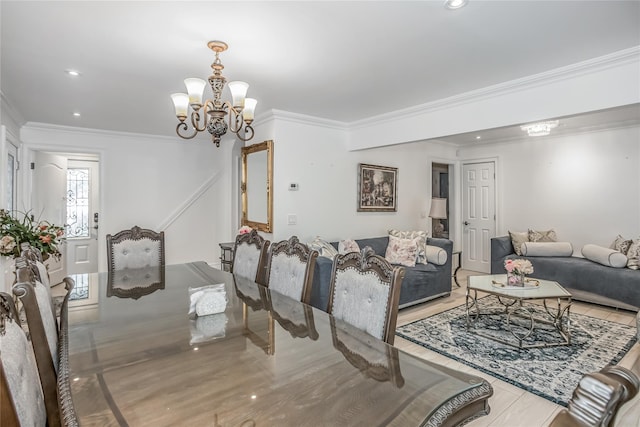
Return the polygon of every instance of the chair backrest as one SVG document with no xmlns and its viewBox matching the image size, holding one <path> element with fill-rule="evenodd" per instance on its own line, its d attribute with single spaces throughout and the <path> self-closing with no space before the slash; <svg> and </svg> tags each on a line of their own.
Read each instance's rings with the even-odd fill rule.
<svg viewBox="0 0 640 427">
<path fill-rule="evenodd" d="M 68 348 L 69 344 L 68 327 L 68 307 L 69 299 L 72 290 L 75 285 L 73 279 L 66 277 L 64 281 L 67 293 L 64 297 L 60 310 L 60 322 L 58 353 L 58 369 L 57 388 L 58 404 L 62 426 L 69 427 L 77 427 L 79 424 L 71 395 L 70 376 L 69 355 Z"/>
<path fill-rule="evenodd" d="M 38 370 L 31 345 L 28 341 L 25 332 L 20 326 L 12 297 L 5 293 L 0 293 L 0 426 L 45 426 L 48 420 L 42 388 L 38 376 Z M 56 425 L 55 421 L 49 420 L 49 425 Z"/>
<path fill-rule="evenodd" d="M 265 269 L 267 258 L 267 254 L 270 243 L 259 235 L 256 230 L 252 230 L 251 232 L 237 235 L 234 243 L 233 258 L 231 272 L 239 276 L 250 279 L 264 285 Z"/>
<path fill-rule="evenodd" d="M 50 279 L 48 271 L 46 267 L 43 262 L 43 258 L 41 253 L 38 249 L 33 247 L 27 242 L 23 242 L 21 245 L 21 257 L 25 258 L 29 263 L 33 271 L 36 280 L 37 280 L 47 287 L 50 288 Z"/>
<path fill-rule="evenodd" d="M 108 267 L 110 272 L 127 269 L 139 269 L 149 267 L 165 265 L 165 251 L 164 232 L 159 232 L 135 226 L 129 230 L 124 230 L 119 232 L 114 235 L 108 234 L 106 238 L 107 242 Z"/>
<path fill-rule="evenodd" d="M 14 295 L 18 297 L 23 306 L 27 321 L 28 328 L 44 398 L 48 419 L 56 425 L 60 424 L 57 396 L 57 383 L 59 363 L 59 328 L 56 317 L 54 306 L 49 289 L 35 279 L 32 266 L 25 258 L 19 257 L 15 261 L 17 282 L 12 288 Z M 65 282 L 73 280 L 66 278 Z"/>
<path fill-rule="evenodd" d="M 330 284 L 330 291 L 328 307 L 327 311 L 336 318 L 352 325 L 383 341 L 393 345 L 397 317 L 401 283 L 404 276 L 404 268 L 393 266 L 381 256 L 376 255 L 368 245 L 359 252 L 353 252 L 336 256 L 334 260 Z"/>
<path fill-rule="evenodd" d="M 315 266 L 318 253 L 299 241 L 297 236 L 292 236 L 289 240 L 281 241 L 272 245 L 269 253 L 267 265 L 267 286 L 271 289 L 291 298 L 304 303 L 309 303 Z"/>
</svg>

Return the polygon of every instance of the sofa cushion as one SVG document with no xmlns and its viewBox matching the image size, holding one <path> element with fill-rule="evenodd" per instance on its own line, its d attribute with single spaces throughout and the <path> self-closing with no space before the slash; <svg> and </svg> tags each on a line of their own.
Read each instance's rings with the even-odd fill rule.
<svg viewBox="0 0 640 427">
<path fill-rule="evenodd" d="M 571 243 L 567 242 L 524 242 L 521 247 L 521 255 L 526 256 L 558 256 L 563 257 L 572 256 L 573 250 Z"/>
<path fill-rule="evenodd" d="M 633 270 L 638 270 L 640 267 L 640 239 L 635 239 L 629 248 L 627 255 L 628 260 L 627 261 L 627 267 Z"/>
<path fill-rule="evenodd" d="M 529 241 L 534 242 L 557 242 L 557 237 L 556 233 L 554 229 L 540 231 L 529 229 L 528 231 L 529 237 Z"/>
<path fill-rule="evenodd" d="M 340 254 L 344 254 L 352 252 L 360 252 L 360 248 L 358 244 L 355 240 L 351 239 L 344 239 L 339 242 L 338 247 L 338 253 Z"/>
<path fill-rule="evenodd" d="M 308 243 L 310 249 L 318 251 L 319 255 L 325 257 L 332 259 L 339 253 L 332 244 L 318 236 L 314 240 Z"/>
<path fill-rule="evenodd" d="M 410 267 L 414 267 L 416 265 L 416 261 L 418 254 L 418 247 L 420 236 L 412 239 L 403 239 L 389 234 L 389 242 L 386 250 L 385 257 L 386 260 L 393 264 L 398 264 Z"/>
<path fill-rule="evenodd" d="M 515 232 L 509 231 L 509 233 L 514 250 L 517 255 L 522 255 L 521 248 L 522 243 L 529 241 L 529 232 Z"/>
<path fill-rule="evenodd" d="M 405 239 L 409 239 L 420 238 L 418 245 L 418 254 L 417 258 L 416 263 L 427 263 L 426 250 L 426 243 L 428 235 L 427 231 L 419 230 L 405 231 L 401 231 L 393 229 L 389 229 L 388 232 L 389 235 Z"/>
<path fill-rule="evenodd" d="M 627 253 L 629 249 L 633 242 L 633 240 L 628 240 L 623 237 L 619 234 L 611 245 L 610 248 L 619 251 L 625 255 L 627 255 Z"/>
<path fill-rule="evenodd" d="M 606 266 L 618 268 L 625 267 L 627 264 L 627 257 L 619 251 L 592 244 L 585 244 L 582 249 L 582 255 L 586 258 L 590 260 Z"/>
<path fill-rule="evenodd" d="M 426 255 L 428 263 L 439 265 L 444 265 L 447 261 L 447 252 L 442 248 L 437 246 L 433 246 L 427 245 L 426 248 Z"/>
</svg>

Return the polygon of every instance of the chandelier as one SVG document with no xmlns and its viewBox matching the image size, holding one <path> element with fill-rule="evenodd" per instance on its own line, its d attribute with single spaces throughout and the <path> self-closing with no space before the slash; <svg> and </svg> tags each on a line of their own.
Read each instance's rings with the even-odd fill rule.
<svg viewBox="0 0 640 427">
<path fill-rule="evenodd" d="M 207 78 L 213 93 L 213 99 L 208 99 L 203 103 L 203 93 L 206 82 L 198 78 L 188 78 L 184 80 L 187 90 L 187 94 L 177 93 L 171 95 L 179 122 L 176 128 L 176 132 L 182 139 L 189 139 L 206 130 L 211 134 L 213 143 L 219 147 L 221 137 L 229 130 L 234 133 L 242 141 L 252 140 L 254 133 L 252 125 L 257 100 L 250 98 L 245 98 L 249 84 L 239 81 L 228 82 L 232 97 L 232 103 L 220 99 L 227 79 L 221 74 L 224 67 L 219 58 L 219 53 L 227 50 L 228 46 L 224 41 L 210 41 L 207 46 L 215 52 L 215 59 L 211 66 L 213 74 Z M 193 129 L 189 132 L 189 127 L 186 121 L 190 105 L 191 109 L 190 120 Z M 228 113 L 228 125 L 225 119 Z M 243 130 L 244 137 L 240 135 Z"/>
<path fill-rule="evenodd" d="M 552 129 L 557 127 L 559 123 L 558 119 L 550 121 L 539 122 L 521 126 L 521 130 L 526 131 L 529 136 L 544 136 L 549 135 Z"/>
</svg>

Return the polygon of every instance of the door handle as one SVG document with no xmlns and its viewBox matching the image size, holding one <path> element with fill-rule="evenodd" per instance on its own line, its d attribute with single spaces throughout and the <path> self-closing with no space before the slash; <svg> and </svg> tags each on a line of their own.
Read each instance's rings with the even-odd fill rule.
<svg viewBox="0 0 640 427">
<path fill-rule="evenodd" d="M 464 221 L 463 225 L 464 224 L 466 226 L 470 224 L 468 221 Z"/>
</svg>

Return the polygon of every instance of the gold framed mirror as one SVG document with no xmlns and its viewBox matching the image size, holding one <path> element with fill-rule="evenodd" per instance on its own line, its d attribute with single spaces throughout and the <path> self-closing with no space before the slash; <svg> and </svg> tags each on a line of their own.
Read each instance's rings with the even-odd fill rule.
<svg viewBox="0 0 640 427">
<path fill-rule="evenodd" d="M 272 225 L 273 221 L 272 214 L 273 198 L 271 189 L 273 177 L 273 140 L 269 140 L 242 148 L 242 181 L 241 185 L 242 201 L 242 215 L 241 224 L 263 232 L 272 232 Z"/>
</svg>

